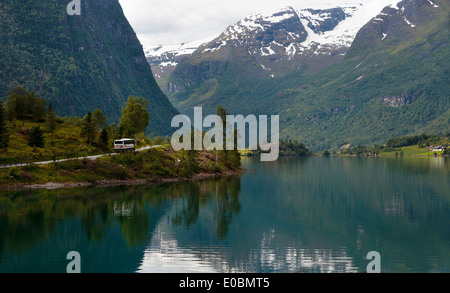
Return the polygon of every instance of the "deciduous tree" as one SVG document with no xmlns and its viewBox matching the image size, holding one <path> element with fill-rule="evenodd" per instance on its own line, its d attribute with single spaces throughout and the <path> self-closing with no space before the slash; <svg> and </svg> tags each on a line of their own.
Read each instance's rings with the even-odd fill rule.
<svg viewBox="0 0 450 293">
<path fill-rule="evenodd" d="M 147 109 L 149 102 L 141 97 L 129 96 L 128 100 L 125 106 L 122 111 L 122 116 L 120 119 L 120 125 L 123 129 L 123 135 L 131 138 L 141 132 L 145 132 L 150 120 L 150 115 Z"/>
<path fill-rule="evenodd" d="M 96 124 L 96 130 L 99 131 L 102 129 L 107 127 L 108 126 L 106 120 L 107 120 L 107 116 L 99 109 L 97 107 L 92 114 L 92 116 L 95 126 Z"/>
<path fill-rule="evenodd" d="M 15 88 L 8 92 L 6 101 L 5 106 L 5 110 L 7 119 L 11 121 L 15 119 L 24 120 L 34 120 L 38 121 L 44 118 L 46 114 L 46 102 L 44 99 L 36 97 L 34 92 L 29 93 L 23 88 L 17 85 Z"/>
</svg>

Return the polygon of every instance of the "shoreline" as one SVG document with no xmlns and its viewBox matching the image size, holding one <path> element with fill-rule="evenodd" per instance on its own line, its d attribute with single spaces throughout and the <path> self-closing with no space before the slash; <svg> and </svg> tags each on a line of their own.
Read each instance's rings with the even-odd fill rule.
<svg viewBox="0 0 450 293">
<path fill-rule="evenodd" d="M 429 158 L 450 157 L 449 155 L 445 155 L 439 154 L 437 156 L 430 154 L 425 155 L 419 154 L 404 154 L 403 156 L 399 155 L 377 155 L 371 156 L 363 155 L 365 156 L 349 155 L 332 155 L 329 157 L 342 157 L 361 158 L 403 158 L 407 157 L 422 158 Z M 320 156 L 322 155 L 317 155 Z"/>
<path fill-rule="evenodd" d="M 179 178 L 165 178 L 143 179 L 124 180 L 112 179 L 108 179 L 91 182 L 67 182 L 61 183 L 57 182 L 37 183 L 32 184 L 28 183 L 18 183 L 10 185 L 0 186 L 0 191 L 11 191 L 40 190 L 44 189 L 47 190 L 70 189 L 78 188 L 99 187 L 133 186 L 146 185 L 155 185 L 169 183 L 177 183 L 193 181 L 199 181 L 221 177 L 228 176 L 242 175 L 248 170 L 242 169 L 239 170 L 227 171 L 220 173 L 200 173 L 191 177 Z"/>
</svg>

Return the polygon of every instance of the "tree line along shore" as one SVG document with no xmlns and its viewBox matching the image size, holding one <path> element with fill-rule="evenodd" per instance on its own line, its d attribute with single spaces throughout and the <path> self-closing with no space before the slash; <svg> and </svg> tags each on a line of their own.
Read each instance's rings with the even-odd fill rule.
<svg viewBox="0 0 450 293">
<path fill-rule="evenodd" d="M 90 185 L 95 184 L 133 184 L 137 182 L 155 182 L 179 180 L 188 180 L 192 178 L 205 178 L 222 174 L 242 173 L 240 154 L 236 151 L 173 151 L 168 138 L 147 136 L 145 132 L 149 125 L 151 118 L 147 110 L 148 104 L 140 97 L 130 96 L 123 110 L 119 123 L 107 123 L 108 119 L 100 109 L 95 109 L 84 116 L 58 117 L 53 111 L 51 105 L 46 105 L 46 101 L 20 87 L 16 87 L 9 92 L 5 103 L 0 103 L 0 166 L 10 166 L 0 169 L 0 188 L 43 186 L 50 183 L 59 184 L 81 183 Z M 128 137 L 135 139 L 137 148 L 154 145 L 160 146 L 140 151 L 113 155 L 113 140 Z M 42 166 L 34 163 L 46 161 L 53 162 Z M 104 155 L 95 159 L 87 158 L 95 155 Z M 16 166 L 16 164 L 27 164 L 24 166 Z"/>
<path fill-rule="evenodd" d="M 58 117 L 44 99 L 40 98 L 20 87 L 16 87 L 9 92 L 5 103 L 0 102 L 0 166 L 11 166 L 7 168 L 0 168 L 0 187 L 7 188 L 14 186 L 43 186 L 50 183 L 56 184 L 81 183 L 88 185 L 145 182 L 160 182 L 166 180 L 183 180 L 193 178 L 205 178 L 222 174 L 233 174 L 243 172 L 240 156 L 258 156 L 261 151 L 237 151 L 237 145 L 233 151 L 173 151 L 168 138 L 145 135 L 151 119 L 147 110 L 148 104 L 143 98 L 130 96 L 123 110 L 119 123 L 107 123 L 108 119 L 100 109 L 95 109 L 84 116 Z M 347 146 L 321 153 L 313 153 L 302 143 L 287 139 L 280 139 L 280 156 L 308 157 L 313 156 L 368 156 L 449 156 L 448 148 L 450 133 L 437 135 L 424 134 L 390 139 L 386 144 L 368 147 L 364 146 L 351 147 Z M 131 136 L 136 140 L 137 148 L 148 146 L 160 146 L 140 152 L 133 152 L 115 155 L 105 155 L 94 160 L 86 157 L 113 153 L 113 140 Z M 219 106 L 218 113 L 226 118 L 226 110 Z M 45 161 L 54 162 L 44 165 L 37 165 L 33 163 Z M 28 164 L 25 166 L 15 166 L 18 164 Z M 65 158 L 70 160 L 62 162 Z"/>
</svg>

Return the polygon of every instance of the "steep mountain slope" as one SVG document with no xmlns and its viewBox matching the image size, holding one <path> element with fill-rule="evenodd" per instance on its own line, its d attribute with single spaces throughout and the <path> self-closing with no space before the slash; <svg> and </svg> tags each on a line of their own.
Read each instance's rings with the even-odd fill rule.
<svg viewBox="0 0 450 293">
<path fill-rule="evenodd" d="M 216 37 L 212 37 L 196 41 L 187 43 L 177 44 L 170 44 L 154 46 L 144 49 L 145 54 L 148 62 L 151 66 L 156 81 L 158 81 L 170 74 L 175 68 L 181 60 L 189 56 L 197 50 L 199 46 L 209 42 Z"/>
<path fill-rule="evenodd" d="M 150 101 L 149 109 L 151 116 L 149 131 L 158 134 L 170 134 L 170 121 L 178 112 L 170 103 L 156 83 L 147 62 L 141 45 L 124 15 L 118 0 L 81 0 L 81 16 L 69 16 L 66 11 L 66 6 L 70 1 L 51 0 L 45 1 L 1 0 L 0 8 L 0 95 L 3 100 L 7 92 L 16 85 L 21 85 L 27 89 L 48 100 L 59 115 L 83 115 L 99 107 L 113 121 L 117 121 L 129 95 L 142 96 Z"/>
<path fill-rule="evenodd" d="M 382 9 L 381 5 L 378 12 L 372 11 L 360 4 L 353 7 L 342 7 L 322 9 L 305 9 L 296 11 L 293 7 L 286 7 L 275 11 L 256 13 L 252 14 L 226 29 L 220 36 L 208 43 L 204 43 L 194 53 L 177 61 L 178 66 L 167 76 L 162 78 L 159 82 L 163 90 L 170 98 L 173 103 L 183 112 L 187 112 L 195 105 L 200 105 L 212 111 L 216 106 L 216 99 L 232 99 L 237 91 L 244 92 L 248 84 L 256 80 L 264 80 L 270 83 L 270 79 L 278 78 L 293 74 L 304 76 L 315 74 L 342 60 L 350 47 L 359 29 Z"/>
<path fill-rule="evenodd" d="M 272 14 L 251 16 L 232 26 L 216 40 L 200 47 L 190 56 L 182 60 L 171 74 L 161 81 L 161 85 L 175 105 L 184 113 L 191 114 L 193 106 L 204 106 L 204 113 L 213 113 L 218 105 L 224 106 L 230 113 L 243 114 L 280 114 L 282 137 L 301 140 L 314 150 L 320 150 L 350 145 L 383 143 L 392 137 L 425 132 L 450 132 L 449 19 L 449 1 L 413 0 L 404 0 L 376 11 L 356 30 L 343 20 L 343 15 L 361 23 L 365 17 L 354 17 L 351 8 L 324 11 L 316 10 L 294 11 L 290 7 Z M 296 53 L 290 57 L 288 47 L 296 48 Z"/>
<path fill-rule="evenodd" d="M 267 97 L 267 104 L 272 99 L 277 102 L 272 104 L 281 116 L 283 132 L 282 136 L 299 139 L 307 142 L 309 146 L 319 149 L 352 145 L 381 143 L 392 137 L 425 132 L 444 133 L 450 131 L 450 69 L 448 61 L 450 57 L 449 40 L 449 3 L 445 1 L 405 0 L 387 7 L 360 30 L 344 61 L 309 79 L 294 78 L 287 80 L 280 86 L 286 89 Z"/>
</svg>

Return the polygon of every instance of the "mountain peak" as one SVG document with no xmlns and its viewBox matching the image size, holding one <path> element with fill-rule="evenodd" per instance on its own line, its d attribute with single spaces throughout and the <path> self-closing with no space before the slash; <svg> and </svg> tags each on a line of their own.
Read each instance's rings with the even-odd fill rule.
<svg viewBox="0 0 450 293">
<path fill-rule="evenodd" d="M 292 18 L 297 16 L 295 9 L 291 6 L 285 6 L 287 7 L 283 7 L 276 10 L 268 11 L 261 11 L 254 13 L 252 13 L 247 17 L 244 19 L 250 19 L 263 21 L 271 23 L 275 23 L 280 22 L 286 19 Z"/>
<path fill-rule="evenodd" d="M 290 6 L 269 12 L 267 11 L 263 12 L 253 13 L 233 25 L 229 26 L 223 34 L 218 38 L 220 42 L 224 43 L 230 40 L 238 40 L 243 41 L 252 35 L 273 30 L 282 29 L 289 31 L 292 33 L 296 32 L 298 33 L 304 29 L 299 22 L 298 16 L 295 10 Z"/>
<path fill-rule="evenodd" d="M 258 67 L 266 72 L 265 76 L 269 77 L 280 76 L 293 70 L 298 71 L 309 66 L 308 73 L 319 71 L 343 59 L 354 40 L 359 30 L 388 4 L 393 4 L 397 0 L 380 0 L 380 3 L 372 4 L 356 4 L 339 7 L 331 5 L 323 5 L 312 8 L 297 10 L 290 6 L 286 6 L 275 10 L 254 12 L 230 26 L 219 36 L 197 44 L 197 51 L 193 45 L 189 51 L 183 50 L 183 56 L 189 59 L 223 61 L 229 60 L 233 55 L 248 61 L 253 58 L 258 63 Z M 157 80 L 169 74 L 181 60 L 179 51 L 160 54 L 161 48 L 153 55 L 149 51 L 147 56 L 155 74 Z M 282 68 L 283 73 L 275 73 L 275 67 Z M 291 63 L 282 65 L 287 61 Z M 299 59 L 292 63 L 293 59 Z"/>
</svg>

